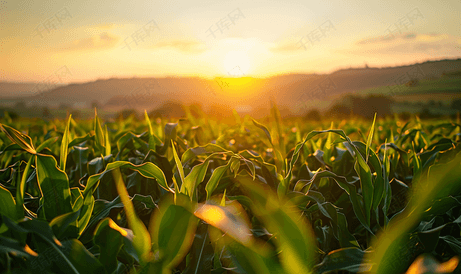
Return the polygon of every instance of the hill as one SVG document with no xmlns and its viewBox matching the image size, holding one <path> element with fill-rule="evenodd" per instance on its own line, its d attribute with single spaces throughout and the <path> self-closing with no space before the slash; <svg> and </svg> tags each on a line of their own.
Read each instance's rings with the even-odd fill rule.
<svg viewBox="0 0 461 274">
<path fill-rule="evenodd" d="M 427 80 L 440 78 L 442 74 L 449 74 L 461 70 L 461 59 L 453 60 L 430 61 L 406 66 L 378 68 L 354 68 L 338 70 L 330 74 L 290 74 L 276 76 L 264 79 L 254 78 L 235 79 L 231 78 L 218 78 L 211 80 L 196 78 L 178 78 L 174 77 L 160 78 L 129 78 L 121 79 L 115 78 L 84 83 L 76 83 L 58 87 L 52 90 L 28 96 L 33 85 L 29 83 L 20 84 L 0 83 L 0 97 L 3 104 L 13 105 L 23 101 L 29 106 L 48 106 L 55 107 L 65 105 L 75 108 L 87 108 L 95 104 L 104 109 L 114 111 L 129 108 L 153 110 L 160 107 L 167 102 L 176 102 L 184 104 L 198 103 L 207 108 L 214 105 L 232 108 L 240 107 L 248 110 L 266 108 L 270 100 L 275 100 L 280 106 L 289 106 L 295 113 L 304 107 L 314 106 L 320 109 L 324 109 L 331 105 L 332 101 L 345 94 L 366 92 L 380 87 L 381 93 L 388 91 L 392 95 L 392 86 L 405 84 L 411 80 Z"/>
</svg>

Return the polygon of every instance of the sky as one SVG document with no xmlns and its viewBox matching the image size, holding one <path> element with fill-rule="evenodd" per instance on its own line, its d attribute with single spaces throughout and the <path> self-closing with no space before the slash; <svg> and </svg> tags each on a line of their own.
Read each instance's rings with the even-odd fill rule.
<svg viewBox="0 0 461 274">
<path fill-rule="evenodd" d="M 50 79 L 59 83 L 83 82 L 116 77 L 158 77 L 171 76 L 186 77 L 195 76 L 209 78 L 224 76 L 246 76 L 262 78 L 289 73 L 329 73 L 338 69 L 369 66 L 376 67 L 403 65 L 429 60 L 452 59 L 461 57 L 461 1 L 402 1 L 398 0 L 378 1 L 353 0 L 345 1 L 223 1 L 219 0 L 205 1 L 186 0 L 154 1 L 83 0 L 79 1 L 39 1 L 0 1 L 0 81 L 29 82 L 38 82 Z"/>
</svg>

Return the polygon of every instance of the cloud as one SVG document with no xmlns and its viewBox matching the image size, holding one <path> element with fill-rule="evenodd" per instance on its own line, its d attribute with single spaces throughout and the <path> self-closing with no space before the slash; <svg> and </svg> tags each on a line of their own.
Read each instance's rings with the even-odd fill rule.
<svg viewBox="0 0 461 274">
<path fill-rule="evenodd" d="M 190 40 L 173 40 L 169 41 L 165 41 L 156 43 L 153 47 L 155 49 L 161 49 L 168 48 L 175 49 L 182 52 L 189 53 L 200 53 L 205 52 L 206 48 L 204 44 L 196 41 Z"/>
<path fill-rule="evenodd" d="M 356 43 L 357 45 L 380 44 L 394 42 L 398 41 L 399 42 L 412 40 L 427 41 L 434 41 L 446 39 L 448 36 L 445 34 L 434 33 L 428 34 L 405 33 L 404 33 L 402 34 L 394 35 L 392 34 L 373 37 L 357 41 Z"/>
<path fill-rule="evenodd" d="M 106 49 L 113 48 L 117 43 L 121 39 L 118 36 L 104 32 L 94 36 L 73 41 L 64 45 L 58 49 L 63 51 L 86 50 L 93 50 Z"/>
<path fill-rule="evenodd" d="M 460 54 L 457 49 L 460 45 L 460 37 L 438 33 L 421 34 L 413 33 L 405 33 L 397 35 L 379 36 L 357 41 L 352 48 L 343 50 L 340 52 L 344 52 L 362 55 L 377 54 L 393 54 L 397 53 L 410 54 L 425 54 L 432 55 L 459 56 Z"/>
</svg>

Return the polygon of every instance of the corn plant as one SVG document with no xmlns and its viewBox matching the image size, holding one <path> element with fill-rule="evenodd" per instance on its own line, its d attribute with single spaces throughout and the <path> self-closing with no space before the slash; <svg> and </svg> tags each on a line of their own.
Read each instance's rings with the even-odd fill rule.
<svg viewBox="0 0 461 274">
<path fill-rule="evenodd" d="M 224 122 L 206 116 L 175 120 L 157 119 L 153 124 L 146 112 L 142 121 L 132 117 L 117 122 L 103 121 L 96 113 L 92 121 L 68 119 L 51 121 L 24 119 L 3 121 L 0 125 L 0 267 L 4 273 L 214 273 L 344 273 L 353 272 L 388 273 L 424 273 L 424 268 L 438 274 L 460 271 L 458 256 L 461 252 L 461 182 L 460 125 L 452 121 L 428 121 L 417 118 L 406 123 L 395 119 L 356 120 L 308 123 L 300 119 L 282 119 L 275 104 L 272 117 L 259 121 L 235 114 L 235 122 Z"/>
</svg>

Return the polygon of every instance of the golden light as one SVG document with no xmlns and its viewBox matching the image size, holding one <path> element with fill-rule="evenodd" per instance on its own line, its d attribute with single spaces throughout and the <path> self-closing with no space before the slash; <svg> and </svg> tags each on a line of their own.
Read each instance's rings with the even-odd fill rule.
<svg viewBox="0 0 461 274">
<path fill-rule="evenodd" d="M 452 273 L 457 267 L 459 263 L 459 258 L 455 256 L 448 261 L 444 263 L 439 263 L 435 258 L 430 255 L 421 255 L 416 258 L 407 271 L 406 274 L 432 273 Z"/>
<path fill-rule="evenodd" d="M 25 251 L 29 254 L 35 257 L 36 257 L 39 255 L 34 251 L 26 244 L 24 248 Z"/>
<path fill-rule="evenodd" d="M 226 233 L 233 238 L 237 240 L 241 243 L 248 246 L 254 242 L 252 235 L 246 220 L 234 212 L 234 214 L 228 211 L 224 208 L 219 206 L 207 204 L 202 204 L 194 213 L 194 215 L 202 220 Z"/>
<path fill-rule="evenodd" d="M 122 236 L 126 237 L 128 235 L 127 231 L 126 231 L 122 228 L 117 225 L 114 221 L 111 220 L 113 219 L 109 219 L 109 227 L 119 232 Z"/>
<path fill-rule="evenodd" d="M 230 77 L 244 77 L 248 75 L 250 68 L 250 59 L 247 52 L 243 51 L 229 51 L 225 56 L 223 62 L 226 76 L 227 75 Z"/>
<path fill-rule="evenodd" d="M 195 212 L 195 215 L 201 218 L 208 223 L 214 226 L 219 227 L 226 221 L 226 215 L 224 211 L 224 210 L 219 207 L 215 206 L 205 205 Z"/>
</svg>

